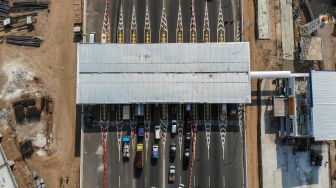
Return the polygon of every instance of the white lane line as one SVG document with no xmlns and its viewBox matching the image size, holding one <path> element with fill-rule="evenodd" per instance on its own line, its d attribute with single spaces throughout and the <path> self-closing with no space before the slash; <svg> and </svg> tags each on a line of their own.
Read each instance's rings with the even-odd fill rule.
<svg viewBox="0 0 336 188">
<path fill-rule="evenodd" d="M 179 183 L 181 184 L 182 183 L 181 180 L 181 176 L 179 176 Z"/>
<path fill-rule="evenodd" d="M 119 188 L 120 186 L 120 174 L 119 176 Z"/>
<path fill-rule="evenodd" d="M 209 186 L 210 188 L 210 175 L 208 178 Z"/>
<path fill-rule="evenodd" d="M 163 143 L 162 158 L 163 158 L 162 162 L 163 160 L 163 169 L 162 167 L 163 171 L 163 179 L 162 184 L 163 182 L 162 188 L 165 188 L 165 183 L 166 179 L 165 174 L 166 170 L 165 172 L 165 151 L 164 153 L 165 149 L 165 143 Z"/>
<path fill-rule="evenodd" d="M 193 179 L 194 181 L 193 182 L 194 186 L 192 187 L 195 187 L 195 175 Z"/>
<path fill-rule="evenodd" d="M 223 186 L 224 188 L 226 184 L 225 183 L 225 176 L 223 176 Z"/>
<path fill-rule="evenodd" d="M 145 155 L 145 159 L 147 162 L 147 158 L 148 148 L 148 140 L 146 140 L 145 143 L 146 150 Z"/>
</svg>

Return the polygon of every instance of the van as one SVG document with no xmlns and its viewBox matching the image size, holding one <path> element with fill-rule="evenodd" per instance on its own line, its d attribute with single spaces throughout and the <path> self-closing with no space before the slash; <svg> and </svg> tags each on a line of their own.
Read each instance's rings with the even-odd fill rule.
<svg viewBox="0 0 336 188">
<path fill-rule="evenodd" d="M 176 120 L 172 120 L 171 132 L 172 134 L 176 134 L 177 130 L 177 121 Z"/>
<path fill-rule="evenodd" d="M 160 138 L 160 129 L 161 129 L 159 125 L 156 125 L 155 128 L 155 139 L 159 140 Z"/>
<path fill-rule="evenodd" d="M 91 32 L 89 35 L 89 43 L 95 43 L 95 32 Z"/>
</svg>

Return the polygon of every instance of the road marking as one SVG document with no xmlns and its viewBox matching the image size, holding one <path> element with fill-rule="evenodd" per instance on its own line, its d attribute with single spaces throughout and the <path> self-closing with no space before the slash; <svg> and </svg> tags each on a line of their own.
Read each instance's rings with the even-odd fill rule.
<svg viewBox="0 0 336 188">
<path fill-rule="evenodd" d="M 179 176 L 179 183 L 181 184 L 182 183 L 181 180 L 181 176 Z"/>
<path fill-rule="evenodd" d="M 136 36 L 137 30 L 136 17 L 136 13 L 134 3 L 133 5 L 132 13 L 131 28 L 130 37 L 131 39 L 131 43 L 136 43 L 137 41 L 137 34 Z"/>
<path fill-rule="evenodd" d="M 223 186 L 224 188 L 226 184 L 225 183 L 225 176 L 223 176 Z"/>
<path fill-rule="evenodd" d="M 209 186 L 210 188 L 210 175 L 208 178 Z"/>
<path fill-rule="evenodd" d="M 165 174 L 165 156 L 164 158 L 165 154 L 164 155 L 165 148 L 165 144 L 163 144 L 162 157 L 163 161 L 162 159 L 163 163 L 163 169 L 162 167 L 163 171 L 163 180 L 165 181 L 162 181 L 163 185 L 162 188 L 165 188 L 165 183 L 166 179 Z"/>
<path fill-rule="evenodd" d="M 120 174 L 119 176 L 119 188 L 120 186 Z"/>
<path fill-rule="evenodd" d="M 118 23 L 117 34 L 118 34 L 117 39 L 117 43 L 124 43 L 124 34 L 123 19 L 123 8 L 121 3 L 120 10 L 120 11 Z"/>
<path fill-rule="evenodd" d="M 193 180 L 194 180 L 193 182 L 194 186 L 192 187 L 196 187 L 195 186 L 195 175 Z"/>
</svg>

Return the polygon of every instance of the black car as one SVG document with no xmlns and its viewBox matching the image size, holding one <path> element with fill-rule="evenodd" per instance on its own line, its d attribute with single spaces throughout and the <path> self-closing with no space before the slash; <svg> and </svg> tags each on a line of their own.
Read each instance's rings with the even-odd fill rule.
<svg viewBox="0 0 336 188">
<path fill-rule="evenodd" d="M 184 148 L 183 159 L 183 166 L 186 167 L 187 167 L 189 163 L 191 153 L 190 155 L 190 150 L 191 149 L 187 148 L 185 150 Z"/>
<path fill-rule="evenodd" d="M 92 127 L 93 119 L 93 115 L 90 113 L 88 113 L 86 117 L 86 124 L 87 128 L 91 128 Z"/>
<path fill-rule="evenodd" d="M 173 159 L 171 160 L 175 159 L 176 153 L 176 144 L 175 143 L 171 143 L 170 148 L 170 159 Z"/>
<path fill-rule="evenodd" d="M 191 137 L 191 133 L 189 132 L 188 131 L 185 135 L 185 148 L 189 148 L 190 147 Z"/>
</svg>

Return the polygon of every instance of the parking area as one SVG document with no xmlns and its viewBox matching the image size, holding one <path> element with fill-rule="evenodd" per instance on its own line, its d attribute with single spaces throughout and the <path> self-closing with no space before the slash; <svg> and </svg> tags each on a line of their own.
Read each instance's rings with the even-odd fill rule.
<svg viewBox="0 0 336 188">
<path fill-rule="evenodd" d="M 105 180 L 107 187 L 177 187 L 180 183 L 186 186 L 190 183 L 192 187 L 242 187 L 243 182 L 242 159 L 242 141 L 238 121 L 237 111 L 235 111 L 236 105 L 229 105 L 225 108 L 216 104 L 181 105 L 169 104 L 162 104 L 158 105 L 93 105 L 83 106 L 82 110 L 84 127 L 83 176 L 83 187 L 102 187 Z M 175 169 L 174 181 L 169 181 L 169 170 L 172 165 Z M 156 127 L 159 127 L 159 138 L 156 134 Z M 129 152 L 125 151 L 125 145 L 129 146 Z M 154 152 L 153 146 L 158 148 L 158 153 Z M 170 150 L 174 150 L 174 144 L 176 148 L 175 152 Z M 138 148 L 141 143 L 142 149 Z"/>
</svg>

